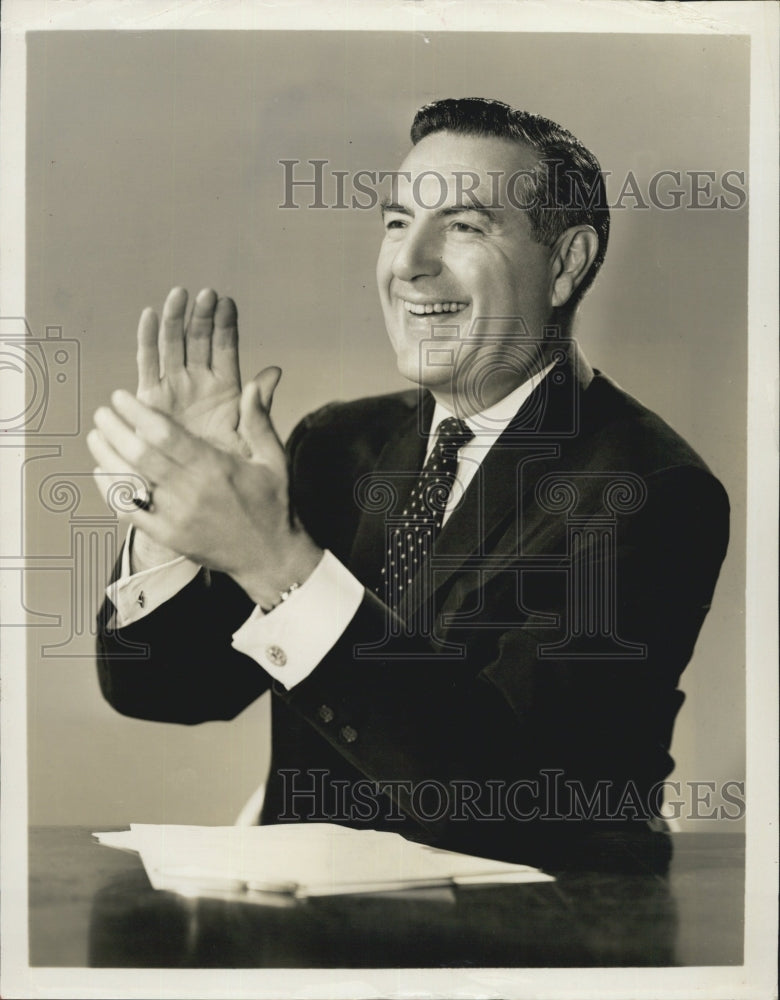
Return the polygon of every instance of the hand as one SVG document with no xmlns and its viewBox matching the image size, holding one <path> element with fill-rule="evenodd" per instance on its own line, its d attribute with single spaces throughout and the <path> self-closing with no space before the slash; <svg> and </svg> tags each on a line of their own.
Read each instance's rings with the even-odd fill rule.
<svg viewBox="0 0 780 1000">
<path fill-rule="evenodd" d="M 174 288 L 169 294 L 163 307 L 161 324 L 154 310 L 146 308 L 141 315 L 138 328 L 138 399 L 170 416 L 192 434 L 205 439 L 225 450 L 247 455 L 248 449 L 238 433 L 241 384 L 238 357 L 237 309 L 231 298 L 219 298 L 213 289 L 205 289 L 198 294 L 188 324 L 184 323 L 188 292 L 182 288 Z"/>
<path fill-rule="evenodd" d="M 294 583 L 303 583 L 319 562 L 322 552 L 292 515 L 289 506 L 286 455 L 270 420 L 270 403 L 281 373 L 278 368 L 267 368 L 243 392 L 240 405 L 240 431 L 249 446 L 249 458 L 224 451 L 197 437 L 168 416 L 153 409 L 121 390 L 112 394 L 113 409 L 101 407 L 95 415 L 96 429 L 90 432 L 87 442 L 99 468 L 95 470 L 98 487 L 107 494 L 107 477 L 127 478 L 129 474 L 139 475 L 152 485 L 153 507 L 128 515 L 128 520 L 158 544 L 188 556 L 203 565 L 230 574 L 262 608 L 277 604 L 279 593 Z"/>
<path fill-rule="evenodd" d="M 238 357 L 237 309 L 230 298 L 219 299 L 213 289 L 204 289 L 197 295 L 189 322 L 186 326 L 184 321 L 188 297 L 185 288 L 173 288 L 163 306 L 161 324 L 154 310 L 147 308 L 141 313 L 137 334 L 138 398 L 149 406 L 169 415 L 190 432 L 228 451 L 248 455 L 248 449 L 237 430 L 241 384 Z M 132 548 L 132 571 L 137 572 L 172 560 L 180 553 L 157 543 L 142 531 L 136 531 Z"/>
</svg>

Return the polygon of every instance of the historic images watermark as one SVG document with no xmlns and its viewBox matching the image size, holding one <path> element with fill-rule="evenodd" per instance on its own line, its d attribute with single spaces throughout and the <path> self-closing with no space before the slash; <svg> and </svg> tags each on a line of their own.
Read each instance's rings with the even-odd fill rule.
<svg viewBox="0 0 780 1000">
<path fill-rule="evenodd" d="M 372 210 L 381 205 L 392 206 L 398 203 L 399 186 L 403 181 L 405 195 L 417 207 L 427 210 L 438 210 L 451 198 L 453 204 L 485 210 L 498 210 L 508 207 L 524 210 L 603 207 L 612 210 L 630 209 L 691 210 L 741 210 L 747 203 L 746 172 L 732 168 L 727 171 L 664 169 L 642 179 L 631 169 L 620 177 L 610 171 L 602 171 L 601 176 L 613 193 L 601 207 L 599 185 L 595 181 L 589 185 L 578 172 L 564 169 L 562 161 L 542 159 L 535 168 L 518 170 L 507 176 L 504 171 L 486 171 L 489 182 L 487 190 L 479 175 L 471 170 L 455 171 L 446 177 L 433 170 L 422 171 L 414 176 L 408 171 L 373 169 L 344 170 L 335 168 L 327 158 L 310 158 L 305 161 L 290 158 L 277 161 L 282 169 L 280 209 L 299 209 Z M 559 193 L 566 192 L 562 201 Z"/>
<path fill-rule="evenodd" d="M 536 778 L 508 781 L 504 779 L 401 780 L 338 779 L 327 769 L 280 769 L 283 786 L 283 807 L 278 820 L 286 822 L 312 821 L 323 822 L 401 822 L 409 815 L 422 822 L 558 822 L 567 821 L 612 822 L 661 819 L 670 820 L 742 820 L 746 813 L 745 781 L 688 780 L 662 780 L 643 790 L 632 780 L 620 783 L 606 779 L 588 783 L 565 777 L 561 769 L 542 769 Z"/>
</svg>

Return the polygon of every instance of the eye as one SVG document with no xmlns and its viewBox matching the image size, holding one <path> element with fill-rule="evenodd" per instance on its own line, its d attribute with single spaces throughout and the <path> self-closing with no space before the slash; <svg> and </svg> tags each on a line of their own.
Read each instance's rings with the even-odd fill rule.
<svg viewBox="0 0 780 1000">
<path fill-rule="evenodd" d="M 385 227 L 387 230 L 394 229 L 400 229 L 405 228 L 407 224 L 405 220 L 401 218 L 390 218 L 385 220 Z"/>
<path fill-rule="evenodd" d="M 456 232 L 478 234 L 483 232 L 479 229 L 463 222 L 452 222 L 452 229 Z"/>
</svg>

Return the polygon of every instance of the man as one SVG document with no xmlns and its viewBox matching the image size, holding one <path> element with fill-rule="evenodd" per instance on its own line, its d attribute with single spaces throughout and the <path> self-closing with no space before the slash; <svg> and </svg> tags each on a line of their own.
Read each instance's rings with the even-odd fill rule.
<svg viewBox="0 0 780 1000">
<path fill-rule="evenodd" d="M 383 208 L 385 231 L 377 269 L 381 305 L 399 369 L 420 390 L 326 407 L 302 420 L 283 451 L 268 414 L 280 371 L 269 367 L 240 392 L 234 305 L 208 289 L 199 295 L 185 330 L 186 292 L 176 288 L 165 303 L 161 325 L 148 309 L 139 322 L 139 396 L 120 392 L 99 412 L 88 442 L 101 472 L 145 481 L 129 520 L 134 529 L 101 616 L 99 672 L 103 694 L 121 713 L 185 723 L 231 718 L 269 688 L 272 692 L 272 760 L 261 821 L 327 820 L 396 831 L 444 847 L 544 864 L 566 864 L 603 831 L 645 831 L 660 809 L 673 721 L 683 698 L 676 688 L 706 614 L 728 539 L 728 501 L 699 456 L 663 422 L 589 365 L 569 336 L 575 309 L 605 257 L 610 219 L 598 161 L 571 134 L 553 123 L 491 100 L 442 100 L 419 111 L 412 127 L 413 147 Z M 149 660 L 123 658 L 129 642 L 148 645 Z"/>
</svg>

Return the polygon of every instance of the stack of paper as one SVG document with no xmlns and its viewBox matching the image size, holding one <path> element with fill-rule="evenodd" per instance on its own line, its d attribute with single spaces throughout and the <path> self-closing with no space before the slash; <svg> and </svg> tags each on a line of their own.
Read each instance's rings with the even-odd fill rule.
<svg viewBox="0 0 780 1000">
<path fill-rule="evenodd" d="M 553 878 L 534 868 L 445 851 L 410 842 L 398 834 L 374 831 L 355 831 L 335 824 L 309 824 L 215 827 L 133 824 L 129 831 L 93 834 L 102 845 L 138 852 L 153 887 L 192 896 L 236 898 L 265 903 L 274 894 L 295 898 L 319 895 L 395 891 L 438 886 L 469 886 L 486 884 L 549 881 Z"/>
</svg>

